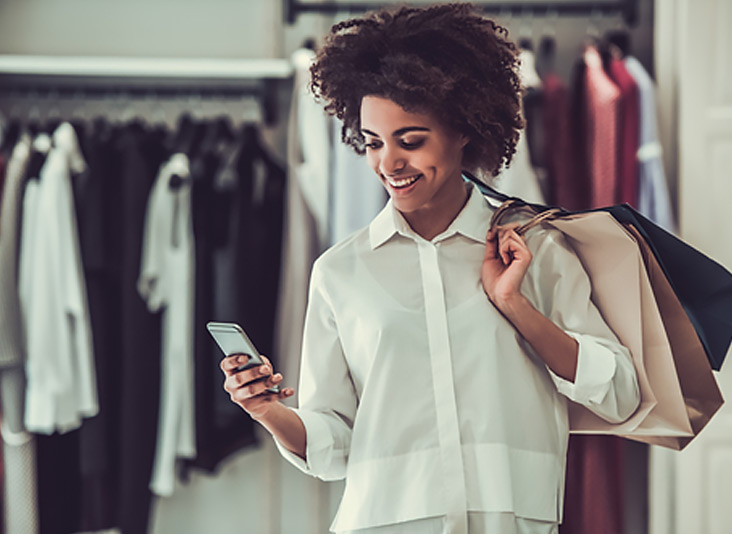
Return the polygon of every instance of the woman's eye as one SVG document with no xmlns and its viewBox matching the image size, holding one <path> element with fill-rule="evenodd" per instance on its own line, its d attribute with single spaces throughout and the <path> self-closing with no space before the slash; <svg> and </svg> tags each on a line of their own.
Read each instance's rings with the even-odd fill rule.
<svg viewBox="0 0 732 534">
<path fill-rule="evenodd" d="M 373 141 L 369 143 L 366 143 L 364 146 L 367 148 L 372 149 L 376 149 L 381 147 L 381 142 L 377 141 Z"/>
<path fill-rule="evenodd" d="M 406 149 L 414 149 L 418 148 L 424 143 L 424 139 L 421 139 L 412 141 L 403 140 L 400 142 L 401 146 Z"/>
</svg>

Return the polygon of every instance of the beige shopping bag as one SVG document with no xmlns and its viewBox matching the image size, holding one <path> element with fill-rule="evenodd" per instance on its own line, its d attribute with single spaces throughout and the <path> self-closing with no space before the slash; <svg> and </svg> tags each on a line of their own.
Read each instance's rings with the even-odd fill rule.
<svg viewBox="0 0 732 534">
<path fill-rule="evenodd" d="M 583 406 L 572 402 L 569 406 L 570 429 L 573 433 L 618 435 L 632 439 L 678 448 L 677 444 L 688 442 L 695 434 L 695 428 L 691 422 L 678 374 L 674 351 L 644 260 L 638 239 L 609 213 L 600 211 L 557 215 L 549 211 L 537 215 L 529 210 L 529 216 L 536 215 L 518 229 L 522 233 L 541 223 L 562 232 L 582 263 L 591 281 L 593 301 L 622 344 L 629 349 L 638 377 L 641 400 L 638 410 L 625 422 L 618 424 L 608 423 Z M 496 224 L 510 210 L 515 214 L 516 210 L 507 207 L 496 212 Z"/>
<path fill-rule="evenodd" d="M 651 436 L 680 437 L 693 435 L 689 422 L 670 344 L 637 241 L 628 231 L 609 214 L 603 211 L 581 214 L 575 214 L 545 222 L 563 233 L 581 261 L 591 281 L 593 300 L 608 324 L 618 337 L 621 343 L 629 349 L 637 371 L 641 396 L 641 405 L 634 415 L 622 424 L 610 424 L 579 404 L 570 403 L 570 430 L 575 433 L 598 433 L 631 436 Z"/>
</svg>

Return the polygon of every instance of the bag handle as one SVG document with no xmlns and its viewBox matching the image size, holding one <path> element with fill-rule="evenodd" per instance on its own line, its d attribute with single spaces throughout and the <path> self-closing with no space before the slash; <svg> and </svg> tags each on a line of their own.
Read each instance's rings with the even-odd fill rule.
<svg viewBox="0 0 732 534">
<path fill-rule="evenodd" d="M 532 228 L 541 224 L 542 222 L 555 219 L 564 211 L 559 208 L 551 208 L 543 212 L 537 214 L 525 223 L 516 228 L 516 232 L 520 235 L 524 234 Z"/>
<path fill-rule="evenodd" d="M 474 175 L 467 171 L 463 170 L 463 174 L 472 182 L 476 185 L 482 194 L 502 203 L 494 213 L 491 219 L 490 227 L 500 224 L 500 220 L 511 210 L 519 209 L 526 209 L 536 214 L 532 218 L 515 229 L 519 235 L 523 235 L 532 228 L 547 220 L 553 219 L 568 212 L 562 208 L 556 207 L 549 207 L 538 204 L 529 203 L 517 197 L 511 197 L 498 191 L 477 179 Z"/>
<path fill-rule="evenodd" d="M 531 229 L 545 221 L 551 220 L 556 218 L 565 211 L 560 208 L 550 208 L 535 214 L 532 218 L 515 228 L 516 234 L 523 235 Z M 508 212 L 517 209 L 530 209 L 533 211 L 534 208 L 523 201 L 519 199 L 509 198 L 498 207 L 491 218 L 490 228 L 499 225 L 501 221 Z"/>
</svg>

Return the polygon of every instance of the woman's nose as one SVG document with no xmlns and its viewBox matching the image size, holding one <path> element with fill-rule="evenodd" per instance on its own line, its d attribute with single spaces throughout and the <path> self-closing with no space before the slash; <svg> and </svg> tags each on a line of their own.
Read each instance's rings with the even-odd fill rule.
<svg viewBox="0 0 732 534">
<path fill-rule="evenodd" d="M 382 174 L 387 175 L 394 175 L 400 173 L 406 166 L 406 161 L 402 154 L 400 154 L 397 150 L 385 150 L 380 164 Z"/>
</svg>

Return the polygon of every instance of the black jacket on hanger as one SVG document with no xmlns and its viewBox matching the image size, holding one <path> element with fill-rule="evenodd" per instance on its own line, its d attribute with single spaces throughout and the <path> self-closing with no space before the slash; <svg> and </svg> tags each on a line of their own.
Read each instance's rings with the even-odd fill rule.
<svg viewBox="0 0 732 534">
<path fill-rule="evenodd" d="M 242 326 L 262 353 L 271 358 L 281 257 L 285 172 L 261 144 L 256 125 L 247 125 L 242 131 L 237 143 L 234 166 L 235 182 L 229 189 L 215 186 L 214 179 L 226 162 L 209 150 L 193 156 L 194 182 L 192 193 L 193 218 L 196 252 L 195 359 L 197 457 L 190 464 L 213 472 L 223 459 L 242 448 L 256 443 L 255 424 L 249 416 L 231 401 L 221 386 L 223 376 L 219 366 L 222 354 L 204 327 L 207 321 L 235 321 Z M 235 266 L 230 279 L 222 280 L 222 272 L 215 272 L 215 253 L 233 247 Z M 230 288 L 225 298 L 234 302 L 220 302 L 222 288 Z"/>
</svg>

